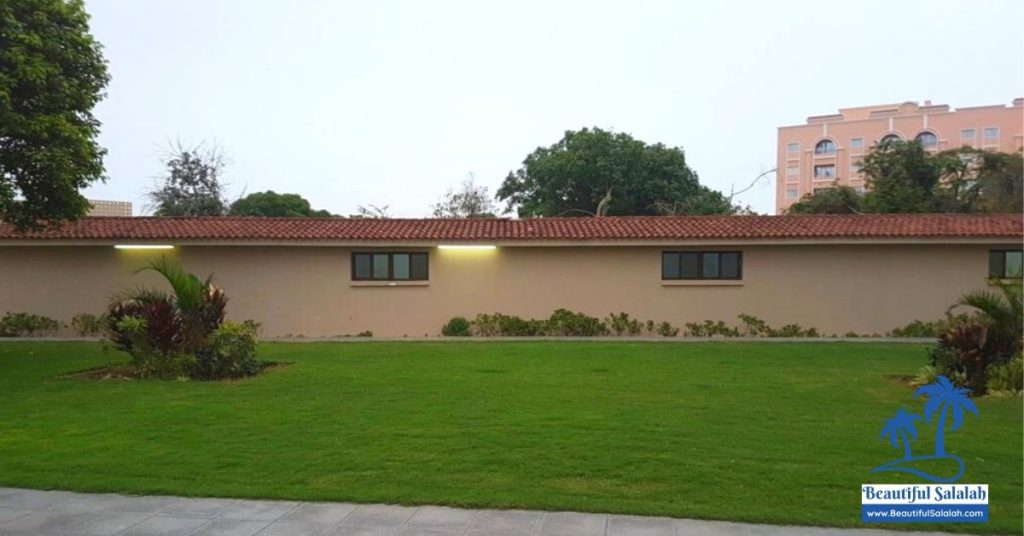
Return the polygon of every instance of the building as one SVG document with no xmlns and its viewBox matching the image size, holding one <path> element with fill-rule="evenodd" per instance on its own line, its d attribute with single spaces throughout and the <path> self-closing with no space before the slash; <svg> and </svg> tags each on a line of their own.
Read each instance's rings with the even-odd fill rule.
<svg viewBox="0 0 1024 536">
<path fill-rule="evenodd" d="M 804 195 L 822 189 L 842 185 L 863 191 L 865 185 L 858 166 L 860 159 L 878 142 L 889 139 L 919 140 L 928 151 L 938 151 L 966 146 L 1009 152 L 1019 151 L 1024 145 L 1021 132 L 1024 127 L 1024 99 L 1017 97 L 1009 107 L 1001 105 L 972 107 L 953 110 L 947 105 L 934 105 L 928 100 L 922 106 L 915 102 L 840 109 L 838 114 L 808 117 L 806 124 L 778 127 L 776 213 L 781 213 Z"/>
<path fill-rule="evenodd" d="M 546 317 L 558 307 L 602 317 L 622 311 L 642 320 L 668 321 L 675 325 L 719 319 L 735 324 L 739 313 L 754 314 L 777 326 L 794 323 L 830 334 L 880 334 L 913 321 L 941 319 L 950 304 L 965 292 L 985 288 L 990 271 L 1000 277 L 1020 272 L 1024 226 L 1020 215 L 796 215 L 770 216 L 633 217 L 451 220 L 306 219 L 300 218 L 84 218 L 57 229 L 21 234 L 0 224 L 0 311 L 32 312 L 67 321 L 77 313 L 100 313 L 117 290 L 136 285 L 166 285 L 156 275 L 135 271 L 163 254 L 179 258 L 187 269 L 203 277 L 211 273 L 230 297 L 229 316 L 260 321 L 267 337 L 352 335 L 369 329 L 377 336 L 436 336 L 449 318 L 498 312 L 536 318 Z"/>
<path fill-rule="evenodd" d="M 132 202 L 118 201 L 96 200 L 87 200 L 92 205 L 87 214 L 88 217 L 106 216 L 111 217 L 132 217 Z"/>
</svg>

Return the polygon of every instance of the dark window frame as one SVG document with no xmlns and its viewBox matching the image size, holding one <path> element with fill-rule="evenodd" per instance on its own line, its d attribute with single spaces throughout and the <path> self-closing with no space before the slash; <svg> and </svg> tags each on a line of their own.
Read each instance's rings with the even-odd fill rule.
<svg viewBox="0 0 1024 536">
<path fill-rule="evenodd" d="M 666 250 L 662 251 L 661 264 L 661 279 L 664 281 L 698 281 L 702 280 L 713 281 L 723 280 L 724 281 L 737 281 L 743 279 L 743 252 L 740 250 Z M 678 271 L 680 277 L 666 277 L 664 267 L 666 255 L 680 255 L 683 254 L 696 254 L 698 262 L 697 267 L 697 277 L 683 277 L 681 264 Z M 721 277 L 721 270 L 722 264 L 721 259 L 722 254 L 737 254 L 737 273 L 736 277 Z M 705 277 L 703 272 L 704 266 L 704 256 L 710 254 L 715 254 L 719 255 L 719 277 Z"/>
<path fill-rule="evenodd" d="M 1022 249 L 993 249 L 989 251 L 989 267 L 988 274 L 990 278 L 1001 279 L 1014 279 L 1018 276 L 1006 275 L 1007 268 L 1006 259 L 1006 253 L 1021 253 Z M 993 264 L 993 255 L 998 256 L 998 261 Z"/>
<path fill-rule="evenodd" d="M 814 149 L 814 154 L 817 156 L 827 156 L 836 155 L 838 150 L 838 146 L 834 139 L 826 138 L 816 142 Z"/>
<path fill-rule="evenodd" d="M 352 281 L 369 282 L 397 282 L 420 281 L 429 281 L 430 269 L 429 252 L 421 251 L 352 251 L 350 258 L 350 276 Z M 394 255 L 409 255 L 409 279 L 396 279 L 394 276 Z M 374 278 L 374 255 L 387 255 L 388 275 L 386 279 Z M 370 260 L 369 271 L 370 277 L 366 278 L 357 277 L 356 270 L 356 258 L 361 255 L 369 256 Z M 425 273 L 423 278 L 413 277 L 413 256 L 422 255 L 425 259 Z"/>
</svg>

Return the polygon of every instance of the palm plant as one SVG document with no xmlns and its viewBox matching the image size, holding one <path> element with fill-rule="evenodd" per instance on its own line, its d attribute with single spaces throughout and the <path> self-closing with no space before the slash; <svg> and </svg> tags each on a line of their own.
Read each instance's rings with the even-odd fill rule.
<svg viewBox="0 0 1024 536">
<path fill-rule="evenodd" d="M 888 420 L 882 430 L 879 436 L 888 438 L 892 447 L 898 448 L 898 442 L 902 442 L 904 447 L 904 460 L 910 460 L 912 456 L 910 444 L 911 439 L 916 440 L 918 436 L 915 422 L 922 420 L 922 416 L 907 412 L 904 408 L 900 408 L 894 417 Z"/>
<path fill-rule="evenodd" d="M 987 341 L 991 344 L 989 350 L 1008 356 L 1020 351 L 1022 346 L 1022 333 L 1024 333 L 1024 295 L 1021 282 L 1006 283 L 995 279 L 992 283 L 1001 292 L 983 291 L 972 292 L 961 297 L 954 306 L 966 306 L 977 310 L 986 322 L 988 332 Z"/>
<path fill-rule="evenodd" d="M 207 337 L 224 322 L 227 298 L 223 291 L 212 284 L 212 275 L 202 280 L 182 267 L 180 263 L 174 262 L 165 257 L 156 260 L 138 271 L 155 271 L 163 276 L 173 290 L 174 302 L 182 327 L 182 345 L 186 352 L 193 353 L 201 346 Z"/>
<path fill-rule="evenodd" d="M 915 392 L 914 397 L 926 396 L 927 400 L 924 410 L 925 421 L 931 422 L 932 416 L 941 411 L 935 435 L 935 457 L 946 457 L 944 440 L 946 420 L 951 413 L 953 421 L 950 431 L 955 431 L 960 429 L 964 421 L 965 410 L 978 415 L 977 407 L 968 397 L 969 390 L 955 386 L 944 376 L 939 376 L 935 383 L 920 387 Z"/>
</svg>

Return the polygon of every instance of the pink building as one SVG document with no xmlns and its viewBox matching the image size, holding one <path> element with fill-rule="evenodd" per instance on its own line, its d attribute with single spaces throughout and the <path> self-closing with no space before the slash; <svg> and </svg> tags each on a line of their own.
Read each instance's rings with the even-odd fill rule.
<svg viewBox="0 0 1024 536">
<path fill-rule="evenodd" d="M 933 105 L 929 100 L 922 105 L 912 102 L 840 109 L 838 114 L 809 117 L 806 124 L 778 127 L 776 212 L 781 213 L 804 195 L 821 189 L 844 185 L 863 191 L 865 184 L 859 169 L 860 159 L 878 142 L 890 139 L 919 140 L 928 151 L 938 151 L 965 146 L 1009 152 L 1019 151 L 1024 145 L 1024 99 L 1016 98 L 1011 106 L 997 105 L 952 109 L 947 105 Z"/>
</svg>

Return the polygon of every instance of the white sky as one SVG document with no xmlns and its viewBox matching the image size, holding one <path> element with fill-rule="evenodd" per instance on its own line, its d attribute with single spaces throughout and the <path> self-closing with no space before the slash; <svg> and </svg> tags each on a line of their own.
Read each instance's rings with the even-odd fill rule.
<svg viewBox="0 0 1024 536">
<path fill-rule="evenodd" d="M 775 165 L 776 128 L 843 107 L 926 99 L 956 107 L 1008 103 L 1024 94 L 1024 4 L 1021 0 L 802 2 L 566 1 L 423 1 L 89 0 L 93 34 L 104 44 L 112 78 L 107 98 L 98 108 L 109 181 L 86 191 L 89 198 L 134 201 L 136 214 L 144 212 L 144 192 L 161 170 L 159 159 L 169 140 L 218 142 L 230 154 L 230 195 L 267 190 L 300 193 L 318 207 L 348 216 L 360 204 L 389 204 L 394 216 L 421 217 L 449 186 L 459 183 L 471 171 L 492 193 L 531 150 L 557 142 L 564 131 L 590 125 L 626 132 L 646 142 L 680 146 L 705 185 L 727 192 Z M 761 213 L 773 212 L 773 185 L 767 181 L 739 199 Z"/>
</svg>

